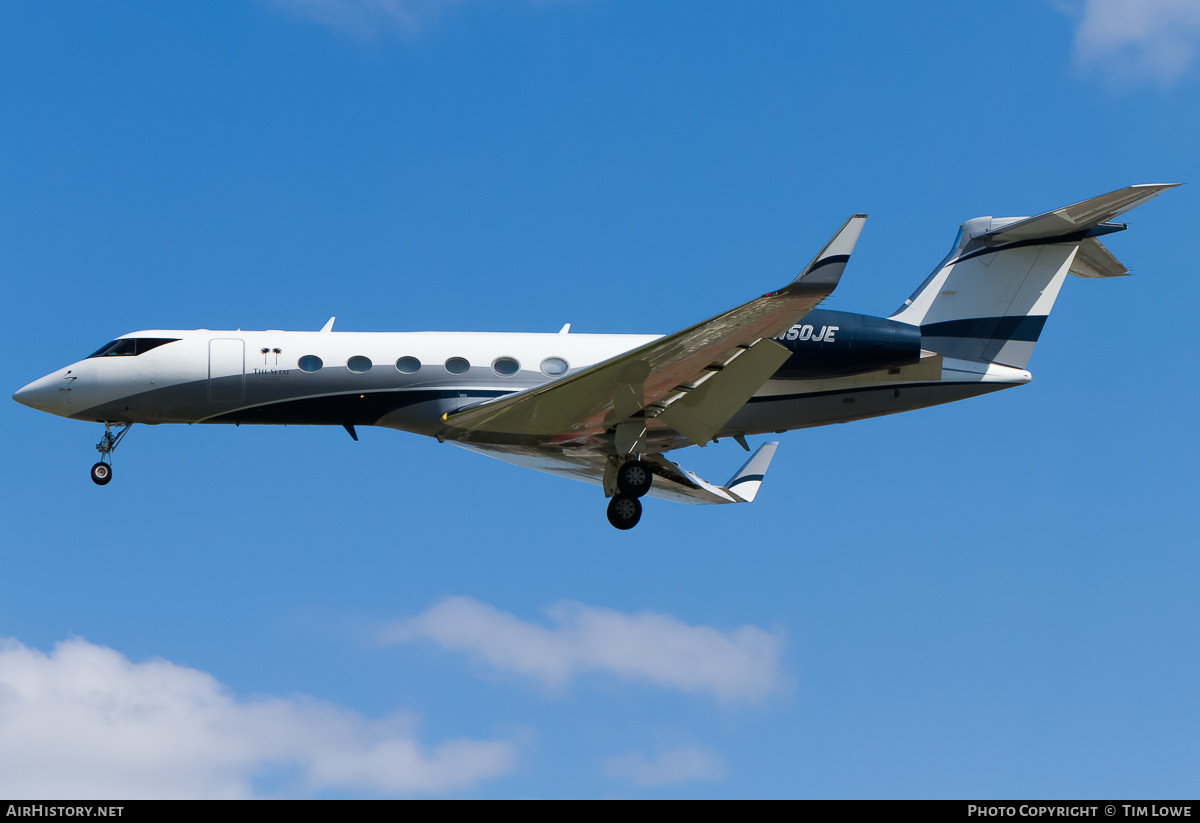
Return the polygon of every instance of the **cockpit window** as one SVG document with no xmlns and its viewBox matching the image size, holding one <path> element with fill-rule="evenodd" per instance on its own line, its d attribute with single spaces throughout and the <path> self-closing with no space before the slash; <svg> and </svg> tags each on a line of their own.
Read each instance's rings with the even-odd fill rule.
<svg viewBox="0 0 1200 823">
<path fill-rule="evenodd" d="M 112 341 L 91 354 L 87 359 L 110 356 L 137 356 L 170 342 L 176 342 L 179 338 L 125 338 Z"/>
<path fill-rule="evenodd" d="M 88 357 L 91 358 L 113 355 L 132 355 L 135 353 L 133 349 L 135 345 L 134 340 L 116 340 L 105 345 Z"/>
</svg>

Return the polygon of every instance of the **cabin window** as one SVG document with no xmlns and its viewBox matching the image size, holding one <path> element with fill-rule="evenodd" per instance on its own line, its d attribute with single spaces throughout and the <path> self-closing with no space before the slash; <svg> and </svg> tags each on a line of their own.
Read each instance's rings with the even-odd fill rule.
<svg viewBox="0 0 1200 823">
<path fill-rule="evenodd" d="M 494 361 L 492 365 L 493 370 L 499 375 L 507 377 L 516 374 L 520 369 L 520 365 L 518 361 L 510 357 L 502 357 Z"/>
<path fill-rule="evenodd" d="M 353 356 L 347 362 L 347 367 L 351 372 L 358 373 L 367 373 L 372 367 L 372 362 L 368 357 L 362 356 Z"/>
<path fill-rule="evenodd" d="M 544 373 L 550 376 L 558 376 L 566 373 L 569 367 L 567 361 L 558 357 L 550 357 L 542 361 L 541 368 Z"/>
<path fill-rule="evenodd" d="M 395 364 L 397 370 L 404 374 L 412 374 L 417 372 L 421 367 L 421 363 L 419 359 L 411 356 L 406 356 L 398 359 Z"/>
<path fill-rule="evenodd" d="M 305 372 L 317 372 L 322 368 L 323 362 L 320 358 L 314 355 L 307 355 L 300 358 L 298 362 L 298 367 Z"/>
<path fill-rule="evenodd" d="M 452 357 L 445 361 L 445 369 L 452 374 L 464 374 L 470 367 L 469 361 L 460 357 Z"/>
</svg>

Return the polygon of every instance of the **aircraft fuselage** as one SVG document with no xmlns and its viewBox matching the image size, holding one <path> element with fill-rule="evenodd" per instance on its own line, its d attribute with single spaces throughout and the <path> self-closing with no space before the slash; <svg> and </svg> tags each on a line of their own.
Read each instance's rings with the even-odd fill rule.
<svg viewBox="0 0 1200 823">
<path fill-rule="evenodd" d="M 455 432 L 444 425 L 442 416 L 515 392 L 527 390 L 654 341 L 657 335 L 545 334 L 421 332 L 395 333 L 263 331 L 150 330 L 129 334 L 91 356 L 33 382 L 13 395 L 21 403 L 65 417 L 101 423 L 204 423 L 379 426 L 456 440 Z M 777 340 L 792 353 L 775 374 L 723 428 L 720 436 L 755 435 L 876 416 L 952 401 L 1029 381 L 1028 372 L 995 365 L 922 358 L 919 328 L 887 319 L 816 309 Z M 659 428 L 647 444 L 647 451 L 662 451 L 686 445 L 674 431 Z M 605 438 L 571 445 L 606 451 Z M 472 443 L 488 442 L 486 435 L 472 434 Z"/>
</svg>

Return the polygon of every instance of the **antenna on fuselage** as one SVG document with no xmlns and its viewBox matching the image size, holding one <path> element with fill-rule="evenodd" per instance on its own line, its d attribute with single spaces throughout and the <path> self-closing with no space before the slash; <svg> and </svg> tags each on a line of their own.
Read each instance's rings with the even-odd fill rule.
<svg viewBox="0 0 1200 823">
<path fill-rule="evenodd" d="M 558 333 L 561 334 L 565 334 L 569 333 L 570 328 L 571 324 L 567 322 L 560 330 Z"/>
<path fill-rule="evenodd" d="M 320 330 L 322 332 L 331 332 L 335 321 L 336 317 L 330 317 L 328 321 L 325 324 Z"/>
</svg>

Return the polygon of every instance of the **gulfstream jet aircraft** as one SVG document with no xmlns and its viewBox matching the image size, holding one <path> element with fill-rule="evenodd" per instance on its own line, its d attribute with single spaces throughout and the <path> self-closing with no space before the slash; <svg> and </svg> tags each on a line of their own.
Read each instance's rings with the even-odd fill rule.
<svg viewBox="0 0 1200 823">
<path fill-rule="evenodd" d="M 357 440 L 356 426 L 381 426 L 424 435 L 515 464 L 598 484 L 608 499 L 608 519 L 617 529 L 630 529 L 640 520 L 644 494 L 692 504 L 752 502 L 778 444 L 764 443 L 723 486 L 708 483 L 665 457 L 668 451 L 730 437 L 748 451 L 746 436 L 852 421 L 945 403 L 1027 383 L 1026 365 L 1066 275 L 1093 278 L 1128 274 L 1097 238 L 1127 228 L 1111 220 L 1173 185 L 1136 185 L 1030 218 L 979 217 L 963 223 L 948 255 L 893 315 L 881 318 L 816 308 L 836 287 L 863 226 L 865 215 L 852 215 L 793 282 L 710 319 L 667 336 L 571 334 L 566 326 L 558 334 L 392 333 L 334 333 L 332 318 L 319 332 L 158 330 L 130 333 L 15 392 L 14 400 L 44 412 L 105 425 L 91 479 L 103 486 L 112 479 L 111 454 L 134 423 L 337 424 Z"/>
</svg>

